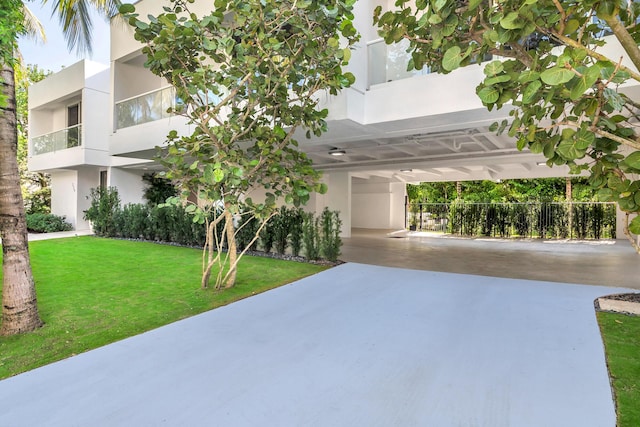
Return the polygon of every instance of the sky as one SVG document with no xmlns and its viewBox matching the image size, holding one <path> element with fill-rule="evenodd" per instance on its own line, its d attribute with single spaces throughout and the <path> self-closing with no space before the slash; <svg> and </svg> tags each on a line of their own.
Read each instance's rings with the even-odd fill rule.
<svg viewBox="0 0 640 427">
<path fill-rule="evenodd" d="M 40 1 L 25 3 L 36 16 L 44 26 L 47 39 L 46 43 L 38 42 L 24 37 L 19 40 L 19 48 L 22 55 L 24 64 L 33 64 L 44 70 L 56 72 L 77 62 L 84 58 L 109 65 L 110 48 L 109 35 L 109 23 L 97 15 L 92 16 L 94 30 L 93 35 L 93 55 L 82 54 L 78 55 L 75 51 L 69 52 L 66 42 L 62 34 L 62 30 L 57 17 L 51 17 L 52 7 L 52 1 L 43 6 Z"/>
</svg>

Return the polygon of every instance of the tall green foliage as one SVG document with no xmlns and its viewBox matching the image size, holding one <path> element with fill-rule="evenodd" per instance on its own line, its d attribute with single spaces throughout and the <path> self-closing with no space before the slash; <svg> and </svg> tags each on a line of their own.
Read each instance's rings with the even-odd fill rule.
<svg viewBox="0 0 640 427">
<path fill-rule="evenodd" d="M 297 148 L 294 133 L 300 128 L 310 134 L 319 135 L 326 129 L 327 110 L 318 108 L 318 92 L 336 93 L 354 82 L 354 75 L 343 70 L 351 55 L 351 48 L 359 37 L 351 22 L 354 0 L 336 1 L 293 1 L 223 0 L 209 3 L 213 10 L 202 13 L 189 13 L 190 1 L 170 0 L 170 6 L 157 16 L 139 17 L 133 5 L 123 5 L 120 10 L 135 30 L 135 38 L 144 45 L 143 52 L 147 57 L 146 66 L 155 74 L 164 78 L 175 87 L 182 104 L 172 112 L 188 117 L 195 130 L 191 135 L 180 135 L 174 131 L 168 135 L 168 146 L 162 162 L 168 169 L 167 176 L 179 184 L 184 199 L 194 194 L 199 201 L 188 208 L 202 223 L 216 205 L 224 208 L 208 225 L 208 245 L 202 285 L 207 286 L 212 265 L 228 266 L 227 272 L 216 279 L 216 287 L 233 285 L 238 259 L 232 249 L 230 259 L 212 255 L 224 243 L 234 248 L 236 241 L 235 217 L 241 212 L 254 215 L 262 221 L 259 232 L 273 213 L 278 199 L 297 206 L 306 202 L 312 192 L 326 190 L 307 156 Z M 266 195 L 264 200 L 244 199 L 245 195 L 254 187 L 264 188 Z M 226 231 L 219 237 L 213 231 L 221 221 Z"/>
<path fill-rule="evenodd" d="M 606 0 L 601 1 L 547 0 L 532 1 L 504 0 L 497 2 L 486 0 L 459 1 L 455 0 L 420 1 L 398 0 L 395 9 L 385 12 L 378 6 L 373 19 L 387 43 L 395 43 L 405 39 L 409 41 L 412 59 L 408 67 L 420 69 L 427 65 L 437 72 L 447 73 L 476 62 L 490 53 L 503 58 L 484 65 L 484 80 L 476 89 L 477 96 L 489 110 L 509 105 L 511 118 L 491 127 L 498 133 L 505 132 L 516 139 L 519 149 L 529 148 L 532 152 L 545 154 L 548 166 L 567 165 L 573 172 L 590 171 L 589 182 L 603 201 L 615 201 L 623 211 L 633 215 L 640 212 L 640 139 L 636 124 L 640 105 L 626 91 L 625 84 L 640 84 L 640 49 L 638 45 L 640 34 L 640 3 L 634 1 Z M 640 234 L 640 215 L 624 231 L 636 249 L 640 251 L 631 233 Z M 624 62 L 618 54 L 611 57 L 602 55 L 600 46 L 622 46 Z M 608 40 L 604 40 L 605 28 L 613 35 Z"/>
</svg>

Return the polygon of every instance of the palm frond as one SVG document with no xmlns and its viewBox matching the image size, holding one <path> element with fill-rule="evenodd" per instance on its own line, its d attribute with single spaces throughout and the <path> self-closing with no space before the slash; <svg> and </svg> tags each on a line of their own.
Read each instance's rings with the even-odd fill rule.
<svg viewBox="0 0 640 427">
<path fill-rule="evenodd" d="M 46 42 L 46 36 L 43 25 L 27 6 L 23 4 L 23 15 L 24 19 L 25 35 L 30 38 L 36 41 L 42 42 Z"/>
<path fill-rule="evenodd" d="M 95 10 L 107 20 L 117 14 L 118 8 L 121 3 L 121 0 L 52 0 L 52 15 L 57 15 L 63 31 L 69 50 L 75 49 L 78 53 L 91 53 L 93 24 L 91 20 L 90 11 Z M 43 0 L 43 3 L 47 3 L 47 0 Z"/>
</svg>

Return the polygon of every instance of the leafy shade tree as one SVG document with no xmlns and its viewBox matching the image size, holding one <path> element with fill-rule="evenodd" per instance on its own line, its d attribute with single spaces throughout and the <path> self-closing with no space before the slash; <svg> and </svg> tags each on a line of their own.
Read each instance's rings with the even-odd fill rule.
<svg viewBox="0 0 640 427">
<path fill-rule="evenodd" d="M 632 233 L 640 235 L 640 216 L 629 223 L 629 215 L 640 212 L 640 140 L 636 126 L 640 104 L 624 93 L 623 85 L 631 80 L 640 83 L 640 48 L 640 26 L 636 25 L 640 9 L 640 3 L 620 0 L 530 0 L 524 1 L 452 0 L 410 1 L 400 0 L 395 3 L 397 9 L 383 13 L 380 7 L 375 10 L 374 20 L 387 43 L 396 43 L 403 39 L 409 40 L 412 57 L 408 68 L 422 69 L 426 64 L 439 72 L 448 73 L 460 67 L 476 62 L 488 54 L 500 56 L 502 60 L 490 62 L 484 66 L 485 79 L 477 88 L 477 94 L 489 111 L 510 104 L 512 120 L 493 125 L 493 129 L 516 138 L 518 147 L 546 155 L 548 165 L 568 165 L 574 173 L 590 170 L 589 184 L 598 190 L 602 201 L 616 201 L 621 209 L 627 213 L 625 233 L 636 249 L 640 252 Z M 626 56 L 609 58 L 599 52 L 609 31 L 613 35 L 605 42 L 622 46 Z"/>
<path fill-rule="evenodd" d="M 36 65 L 28 65 L 25 67 L 20 64 L 16 64 L 15 71 L 17 118 L 18 145 L 17 156 L 22 192 L 27 214 L 32 213 L 50 213 L 50 198 L 51 194 L 50 183 L 50 179 L 47 174 L 29 171 L 27 166 L 28 154 L 28 90 L 30 85 L 40 81 L 46 77 L 52 72 L 42 70 Z"/>
<path fill-rule="evenodd" d="M 207 243 L 204 248 L 202 286 L 206 288 L 213 270 L 217 266 L 216 288 L 234 286 L 238 262 L 244 253 L 237 254 L 234 222 L 248 224 L 248 220 L 237 221 L 240 215 L 256 216 L 260 223 L 251 246 L 274 211 L 278 199 L 297 206 L 307 202 L 312 192 L 326 191 L 310 161 L 297 147 L 294 133 L 300 128 L 316 136 L 326 129 L 327 110 L 318 108 L 318 93 L 323 92 L 334 94 L 353 83 L 353 75 L 342 70 L 350 58 L 350 48 L 359 38 L 352 24 L 352 7 L 355 0 L 337 1 L 296 1 L 218 0 L 211 11 L 201 15 L 189 12 L 187 1 L 171 0 L 171 7 L 164 8 L 164 13 L 139 19 L 133 5 L 124 5 L 119 9 L 135 30 L 135 38 L 144 44 L 143 53 L 147 55 L 146 66 L 155 74 L 164 78 L 175 87 L 179 104 L 172 112 L 187 117 L 195 130 L 191 135 L 181 136 L 175 131 L 170 132 L 162 162 L 168 169 L 167 176 L 181 187 L 182 200 L 192 199 L 186 209 L 194 214 L 194 221 L 207 223 Z M 263 189 L 267 197 L 251 200 L 251 191 Z M 222 233 L 217 234 L 217 225 L 224 223 Z M 222 250 L 224 245 L 229 246 L 225 255 Z"/>
<path fill-rule="evenodd" d="M 38 312 L 34 280 L 31 270 L 24 208 L 20 185 L 20 177 L 17 159 L 18 145 L 15 78 L 14 69 L 17 62 L 17 38 L 35 27 L 29 18 L 24 2 L 20 0 L 0 0 L 0 237 L 2 241 L 3 258 L 2 313 L 1 335 L 11 335 L 34 330 L 43 325 Z M 91 38 L 91 23 L 89 15 L 89 4 L 110 17 L 115 10 L 117 0 L 68 0 L 54 2 L 53 8 L 55 13 L 59 15 L 63 30 L 70 47 L 77 46 L 79 50 L 89 50 Z"/>
<path fill-rule="evenodd" d="M 461 194 L 459 198 L 467 202 L 495 202 L 499 203 L 508 202 L 553 201 L 567 201 L 567 183 L 565 178 L 544 178 L 542 179 L 509 179 L 498 182 L 488 180 L 478 181 L 465 181 L 460 183 Z M 458 196 L 455 182 L 424 182 L 416 185 L 407 184 L 407 192 L 411 203 L 444 203 L 453 202 Z M 570 200 L 583 202 L 596 200 L 596 192 L 588 186 L 587 177 L 573 177 L 571 181 L 570 190 Z"/>
</svg>

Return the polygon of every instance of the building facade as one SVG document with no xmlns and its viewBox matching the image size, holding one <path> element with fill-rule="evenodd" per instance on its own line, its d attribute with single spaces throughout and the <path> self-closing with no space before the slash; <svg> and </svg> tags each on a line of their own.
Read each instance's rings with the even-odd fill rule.
<svg viewBox="0 0 640 427">
<path fill-rule="evenodd" d="M 330 191 L 324 195 L 315 195 L 307 206 L 308 210 L 319 211 L 326 207 L 340 211 L 343 224 L 343 236 L 348 237 L 353 228 L 402 229 L 405 225 L 405 184 L 411 182 L 553 177 L 568 176 L 567 168 L 540 166 L 545 160 L 543 156 L 517 149 L 514 140 L 505 135 L 498 136 L 488 130 L 490 124 L 508 117 L 508 109 L 488 112 L 475 95 L 475 88 L 484 77 L 481 66 L 470 66 L 445 75 L 406 71 L 408 57 L 401 45 L 387 46 L 372 25 L 373 10 L 378 6 L 393 7 L 393 1 L 359 0 L 355 7 L 355 25 L 362 37 L 352 56 L 349 67 L 357 82 L 338 96 L 321 99 L 322 107 L 329 108 L 328 132 L 314 139 L 298 138 L 300 146 L 323 172 Z M 82 214 L 88 208 L 90 189 L 102 185 L 117 186 L 123 204 L 142 202 L 143 174 L 160 170 L 152 159 L 170 131 L 190 132 L 184 118 L 165 113 L 175 98 L 171 85 L 144 67 L 145 58 L 129 27 L 114 21 L 111 25 L 111 59 L 109 67 L 82 61 L 55 74 L 32 86 L 29 99 L 31 129 L 29 166 L 31 170 L 49 173 L 52 179 L 52 213 L 66 216 L 76 229 L 89 228 Z M 158 13 L 161 4 L 154 0 L 142 0 L 135 4 L 140 16 Z M 195 2 L 195 12 L 203 11 L 208 2 Z"/>
</svg>

